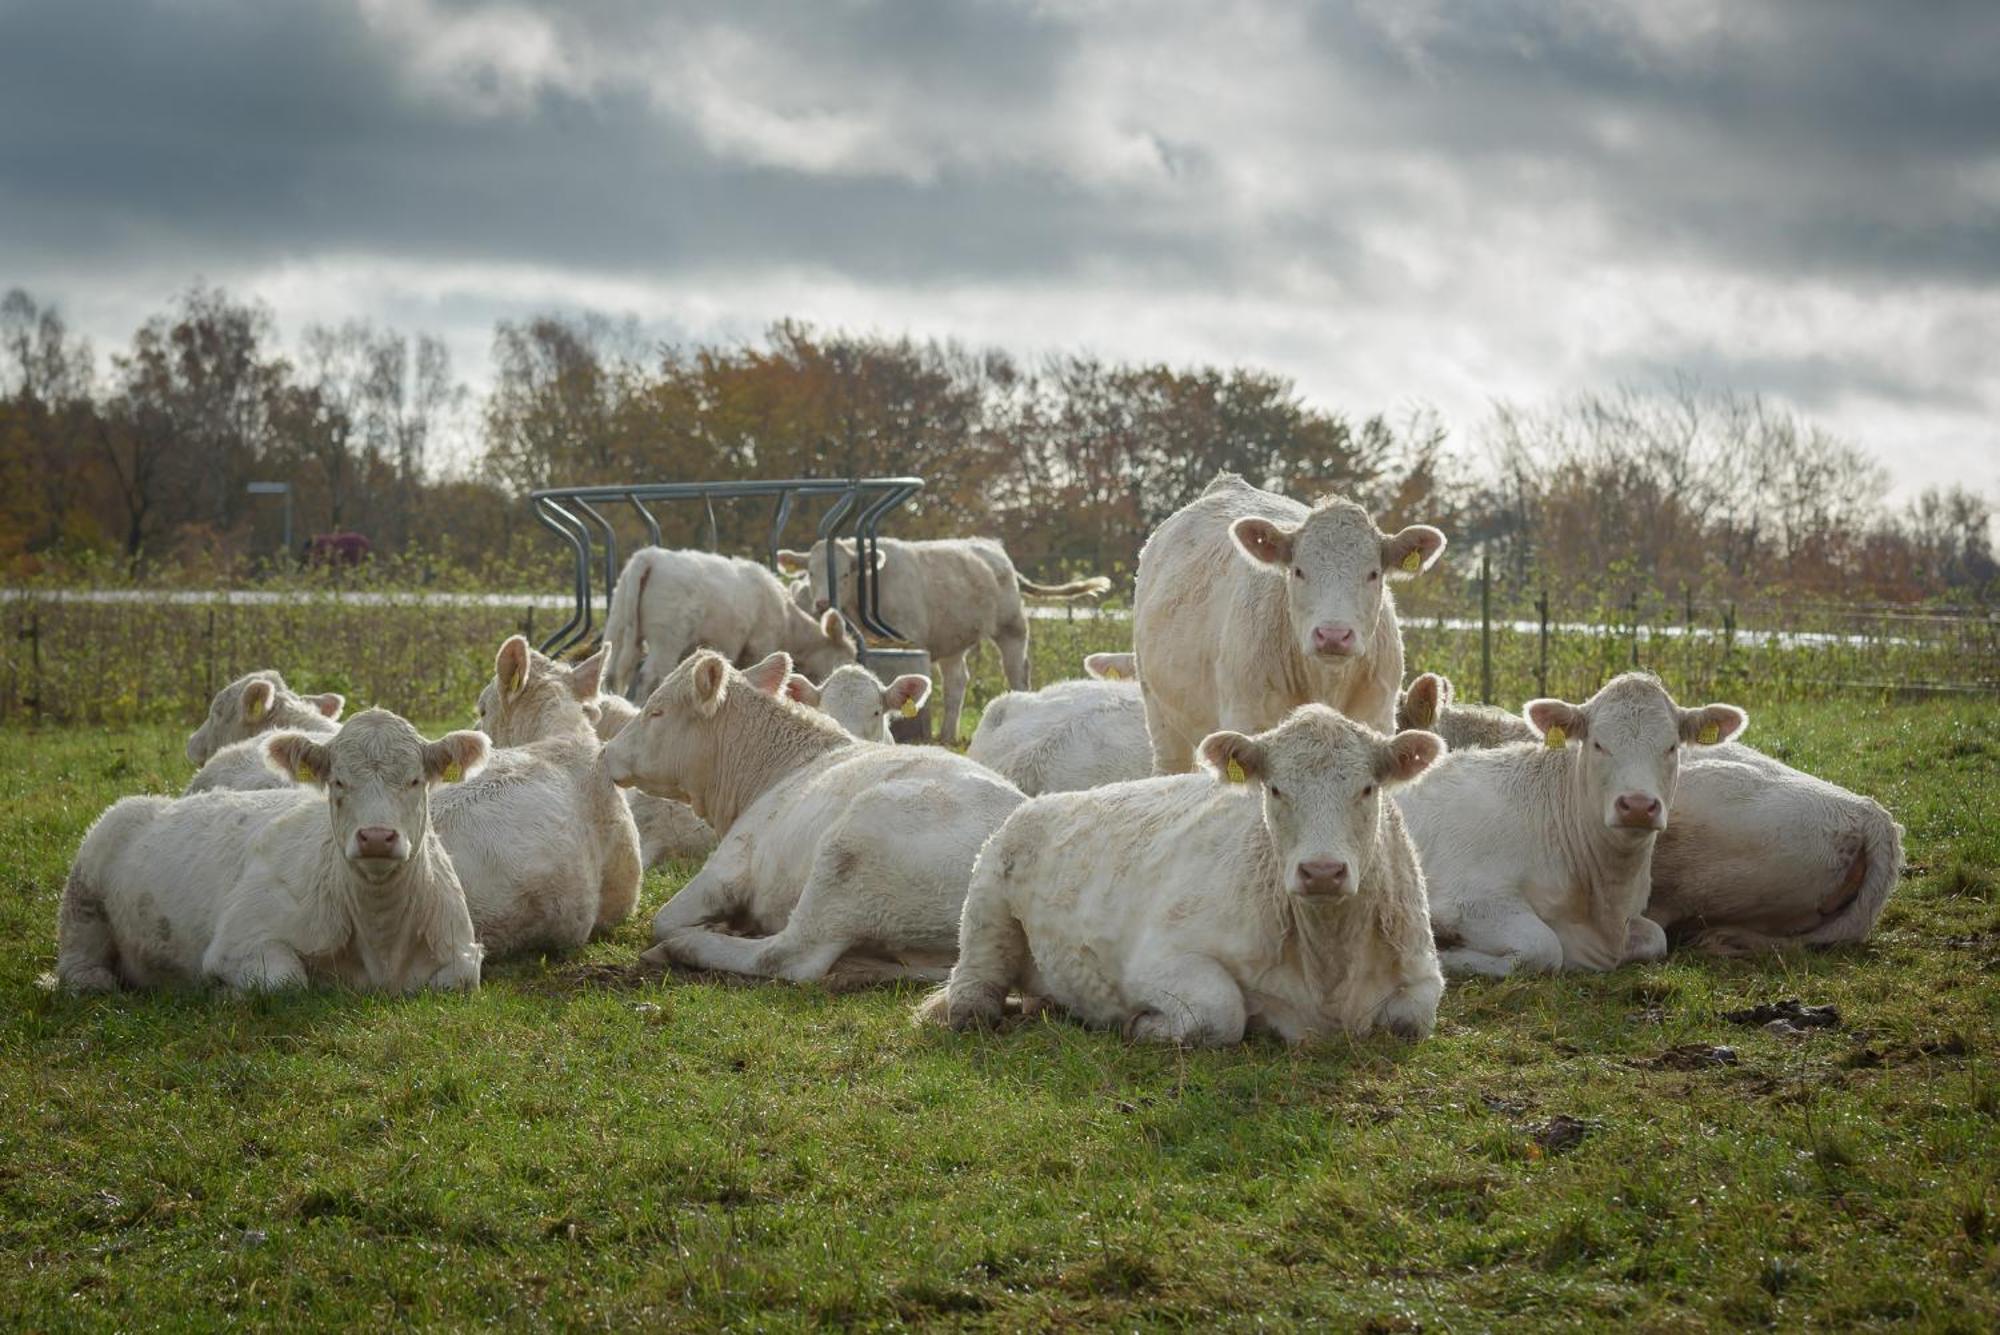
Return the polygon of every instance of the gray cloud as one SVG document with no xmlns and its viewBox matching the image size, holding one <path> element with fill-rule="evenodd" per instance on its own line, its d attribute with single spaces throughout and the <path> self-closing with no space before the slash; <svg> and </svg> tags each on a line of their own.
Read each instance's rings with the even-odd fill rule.
<svg viewBox="0 0 2000 1335">
<path fill-rule="evenodd" d="M 200 0 L 87 4 L 0 2 L 0 278 L 60 302 L 111 343 L 195 273 L 271 299 L 285 324 L 358 313 L 444 329 L 475 378 L 492 318 L 550 304 L 609 306 L 673 331 L 742 333 L 779 314 L 1037 348 L 1087 342 L 1116 356 L 1262 361 L 1295 375 L 1315 397 L 1360 410 L 1429 399 L 1463 422 L 1492 398 L 1556 394 L 1659 366 L 1789 398 L 1896 451 L 1920 433 L 1955 476 L 2000 486 L 2000 374 L 1981 360 L 2000 332 L 2000 13 L 1989 4 L 1878 5 L 1859 0 L 1632 0 L 1629 4 L 1365 0 L 1345 6 L 1058 6 L 920 0 L 816 6 Z"/>
</svg>

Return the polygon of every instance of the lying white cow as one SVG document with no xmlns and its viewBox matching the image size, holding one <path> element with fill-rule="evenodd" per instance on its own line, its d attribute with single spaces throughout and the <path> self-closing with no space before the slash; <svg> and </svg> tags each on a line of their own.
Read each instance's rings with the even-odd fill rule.
<svg viewBox="0 0 2000 1335">
<path fill-rule="evenodd" d="M 643 873 L 641 847 L 631 811 L 604 771 L 601 746 L 584 703 L 597 697 L 603 652 L 571 667 L 549 660 L 517 635 L 504 642 L 495 656 L 495 674 L 478 696 L 478 726 L 496 745 L 482 775 L 440 795 L 434 812 L 441 836 L 459 869 L 473 918 L 490 959 L 521 951 L 569 950 L 628 918 L 637 901 Z"/>
<path fill-rule="evenodd" d="M 823 978 L 837 967 L 841 980 L 943 976 L 957 946 L 959 909 L 978 848 L 1023 797 L 984 767 L 939 748 L 890 746 L 856 740 L 827 717 L 781 697 L 791 660 L 779 653 L 741 673 L 715 653 L 703 651 L 681 664 L 650 697 L 641 716 L 606 747 L 605 760 L 614 780 L 658 793 L 685 793 L 722 839 L 706 866 L 655 916 L 649 960 L 801 981 Z M 721 930 L 726 923 L 754 934 L 740 937 Z"/>
<path fill-rule="evenodd" d="M 1735 955 L 1792 944 L 1831 945 L 1866 938 L 1901 875 L 1902 829 L 1878 802 L 1799 771 L 1742 743 L 1731 742 L 1693 750 L 1683 761 L 1671 816 L 1654 849 L 1646 914 L 1678 941 L 1712 953 Z M 1433 728 L 1456 749 L 1499 745 L 1536 736 L 1524 720 L 1495 709 L 1454 703 L 1449 682 L 1427 673 L 1413 682 L 1398 713 L 1402 726 Z"/>
<path fill-rule="evenodd" d="M 927 651 L 939 674 L 943 692 L 940 714 L 940 739 L 955 742 L 969 675 L 967 658 L 985 639 L 996 643 L 1010 689 L 1029 688 L 1028 625 L 1021 594 L 1066 601 L 1100 596 L 1111 587 L 1102 576 L 1055 585 L 1040 585 L 1020 575 L 1000 543 L 986 539 L 904 541 L 884 538 L 877 545 L 878 608 L 881 619 L 907 642 Z M 778 551 L 780 569 L 807 569 L 819 611 L 829 610 L 827 543 L 822 539 L 806 553 Z M 841 610 L 858 619 L 858 561 L 853 540 L 839 540 L 834 565 Z"/>
<path fill-rule="evenodd" d="M 289 729 L 324 736 L 337 731 L 344 698 L 335 692 L 305 697 L 291 691 L 276 670 L 258 670 L 238 678 L 215 695 L 206 721 L 187 739 L 186 754 L 199 769 L 184 791 L 192 793 L 224 788 L 243 790 L 290 787 L 290 780 L 269 768 L 257 739 L 272 730 Z"/>
<path fill-rule="evenodd" d="M 1152 772 L 1152 756 L 1142 701 L 1131 654 L 1092 654 L 1084 662 L 1093 680 L 1063 681 L 1034 692 L 1005 692 L 986 706 L 967 749 L 968 757 L 993 769 L 1030 796 L 1085 789 L 1143 777 Z"/>
<path fill-rule="evenodd" d="M 1199 750 L 1214 774 L 1155 778 L 1028 800 L 982 851 L 965 904 L 958 962 L 947 985 L 924 1003 L 918 1015 L 957 1027 L 998 1017 L 1010 989 L 1056 1003 L 1087 1023 L 1122 1030 L 1128 1037 L 1191 1044 L 1234 1044 L 1253 1028 L 1296 1042 L 1337 1031 L 1360 1033 L 1379 1028 L 1415 1038 L 1431 1032 L 1444 985 L 1426 911 L 1424 879 L 1396 808 L 1382 794 L 1420 775 L 1444 750 L 1437 737 L 1417 731 L 1386 738 L 1321 706 L 1308 704 L 1262 735 L 1216 733 Z"/>
<path fill-rule="evenodd" d="M 609 692 L 644 699 L 662 675 L 697 647 L 713 648 L 735 663 L 754 662 L 779 649 L 790 654 L 806 673 L 821 679 L 836 667 L 857 661 L 853 643 L 838 615 L 811 615 L 801 610 L 784 584 L 767 568 L 753 561 L 703 552 L 646 547 L 635 552 L 626 564 L 615 587 L 603 634 L 610 654 L 604 674 Z"/>
<path fill-rule="evenodd" d="M 1447 971 L 1502 976 L 1515 971 L 1604 970 L 1665 955 L 1666 935 L 1646 914 L 1657 835 L 1669 827 L 1684 748 L 1714 746 L 1742 732 L 1748 715 L 1730 704 L 1681 709 L 1649 674 L 1629 673 L 1616 677 L 1581 707 L 1552 699 L 1530 701 L 1523 713 L 1541 741 L 1453 753 L 1429 778 L 1399 797 L 1429 883 L 1433 921 Z"/>
<path fill-rule="evenodd" d="M 330 738 L 286 731 L 264 739 L 268 760 L 310 788 L 122 799 L 98 819 L 80 846 L 60 903 L 57 977 L 71 990 L 96 991 L 213 979 L 247 990 L 328 983 L 391 991 L 478 986 L 481 954 L 458 877 L 430 823 L 430 787 L 477 771 L 488 750 L 485 737 L 468 731 L 426 742 L 407 721 L 385 711 L 368 709 Z"/>
<path fill-rule="evenodd" d="M 643 865 L 650 869 L 672 860 L 704 858 L 713 851 L 716 841 L 713 830 L 683 801 L 655 796 L 632 788 L 623 792 L 639 834 Z M 601 741 L 608 743 L 639 714 L 638 706 L 618 696 L 601 694 L 584 706 Z"/>
<path fill-rule="evenodd" d="M 1446 544 L 1442 532 L 1419 524 L 1385 536 L 1360 506 L 1336 497 L 1323 498 L 1310 508 L 1226 473 L 1152 532 L 1140 554 L 1134 605 L 1134 645 L 1156 771 L 1169 774 L 1191 769 L 1195 742 L 1218 727 L 1248 732 L 1273 726 L 1300 703 L 1322 702 L 1379 731 L 1390 731 L 1404 664 L 1400 628 L 1386 581 L 1429 568 Z"/>
<path fill-rule="evenodd" d="M 889 721 L 892 716 L 914 717 L 928 698 L 931 680 L 923 674 L 903 674 L 885 686 L 872 672 L 855 664 L 838 668 L 818 687 L 802 674 L 792 673 L 785 682 L 785 695 L 799 703 L 820 710 L 856 738 L 887 743 L 893 740 Z"/>
</svg>

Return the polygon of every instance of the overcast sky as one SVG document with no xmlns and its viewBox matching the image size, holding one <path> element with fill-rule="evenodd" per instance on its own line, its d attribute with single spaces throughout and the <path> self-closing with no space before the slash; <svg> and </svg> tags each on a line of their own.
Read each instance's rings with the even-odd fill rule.
<svg viewBox="0 0 2000 1335">
<path fill-rule="evenodd" d="M 1914 487 L 1960 480 L 2000 497 L 2000 4 L 1723 0 L 1301 4 L 728 3 L 291 0 L 0 0 L 0 287 L 24 285 L 109 350 L 197 276 L 269 302 L 284 333 L 354 315 L 446 336 L 465 380 L 485 383 L 493 320 L 556 307 L 632 315 L 663 336 L 748 337 L 775 317 L 1035 350 L 1082 347 L 1119 359 L 1253 363 L 1291 374 L 1314 402 L 1356 413 L 1433 405 L 1465 436 L 1497 398 L 1526 403 L 1687 370 L 1711 386 L 1771 393 L 1876 450 Z"/>
</svg>

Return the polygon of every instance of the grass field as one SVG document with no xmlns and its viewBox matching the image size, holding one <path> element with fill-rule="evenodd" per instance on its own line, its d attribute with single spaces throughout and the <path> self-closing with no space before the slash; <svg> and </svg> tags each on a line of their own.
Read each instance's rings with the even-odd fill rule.
<svg viewBox="0 0 2000 1335">
<path fill-rule="evenodd" d="M 911 989 L 850 994 L 639 973 L 649 914 L 693 869 L 651 874 L 639 917 L 577 958 L 496 965 L 477 995 L 402 1000 L 329 993 L 245 1000 L 196 993 L 76 1000 L 46 991 L 59 883 L 83 829 L 117 795 L 180 787 L 182 728 L 6 730 L 0 761 L 0 1314 L 26 1328 L 495 1322 L 509 1325 L 1132 1324 L 1478 1328 L 1516 1321 L 1663 1327 L 1870 1322 L 1988 1331 L 2000 1323 L 2000 712 L 1991 702 L 1765 704 L 1750 696 L 1753 740 L 1798 765 L 1882 799 L 1908 827 L 1909 876 L 1865 947 L 1737 963 L 1682 957 L 1609 975 L 1453 985 L 1431 1042 L 1341 1041 L 1295 1051 L 1265 1040 L 1220 1054 L 1145 1050 L 1053 1020 L 1020 1021 L 997 1035 L 951 1036 L 910 1027 Z M 1839 1007 L 1840 1026 L 1788 1037 L 1723 1019 L 1727 1010 L 1794 997 Z"/>
</svg>

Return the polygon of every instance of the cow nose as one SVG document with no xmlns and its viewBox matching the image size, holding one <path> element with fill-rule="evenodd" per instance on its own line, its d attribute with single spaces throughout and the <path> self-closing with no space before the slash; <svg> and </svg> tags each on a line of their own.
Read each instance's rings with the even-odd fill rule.
<svg viewBox="0 0 2000 1335">
<path fill-rule="evenodd" d="M 1315 651 L 1321 655 L 1346 656 L 1355 653 L 1355 633 L 1352 627 L 1328 623 L 1315 626 L 1312 636 Z"/>
<path fill-rule="evenodd" d="M 382 827 L 362 827 L 355 832 L 358 856 L 373 858 L 395 856 L 400 841 L 398 832 L 392 828 Z"/>
<path fill-rule="evenodd" d="M 1617 816 L 1622 823 L 1650 825 L 1657 824 L 1661 815 L 1662 805 L 1659 799 L 1650 795 L 1637 793 L 1619 795 L 1614 804 Z"/>
<path fill-rule="evenodd" d="M 1300 882 L 1309 891 L 1315 893 L 1329 893 L 1344 888 L 1348 875 L 1348 865 L 1339 860 L 1322 858 L 1305 860 L 1298 864 L 1297 871 Z"/>
</svg>

